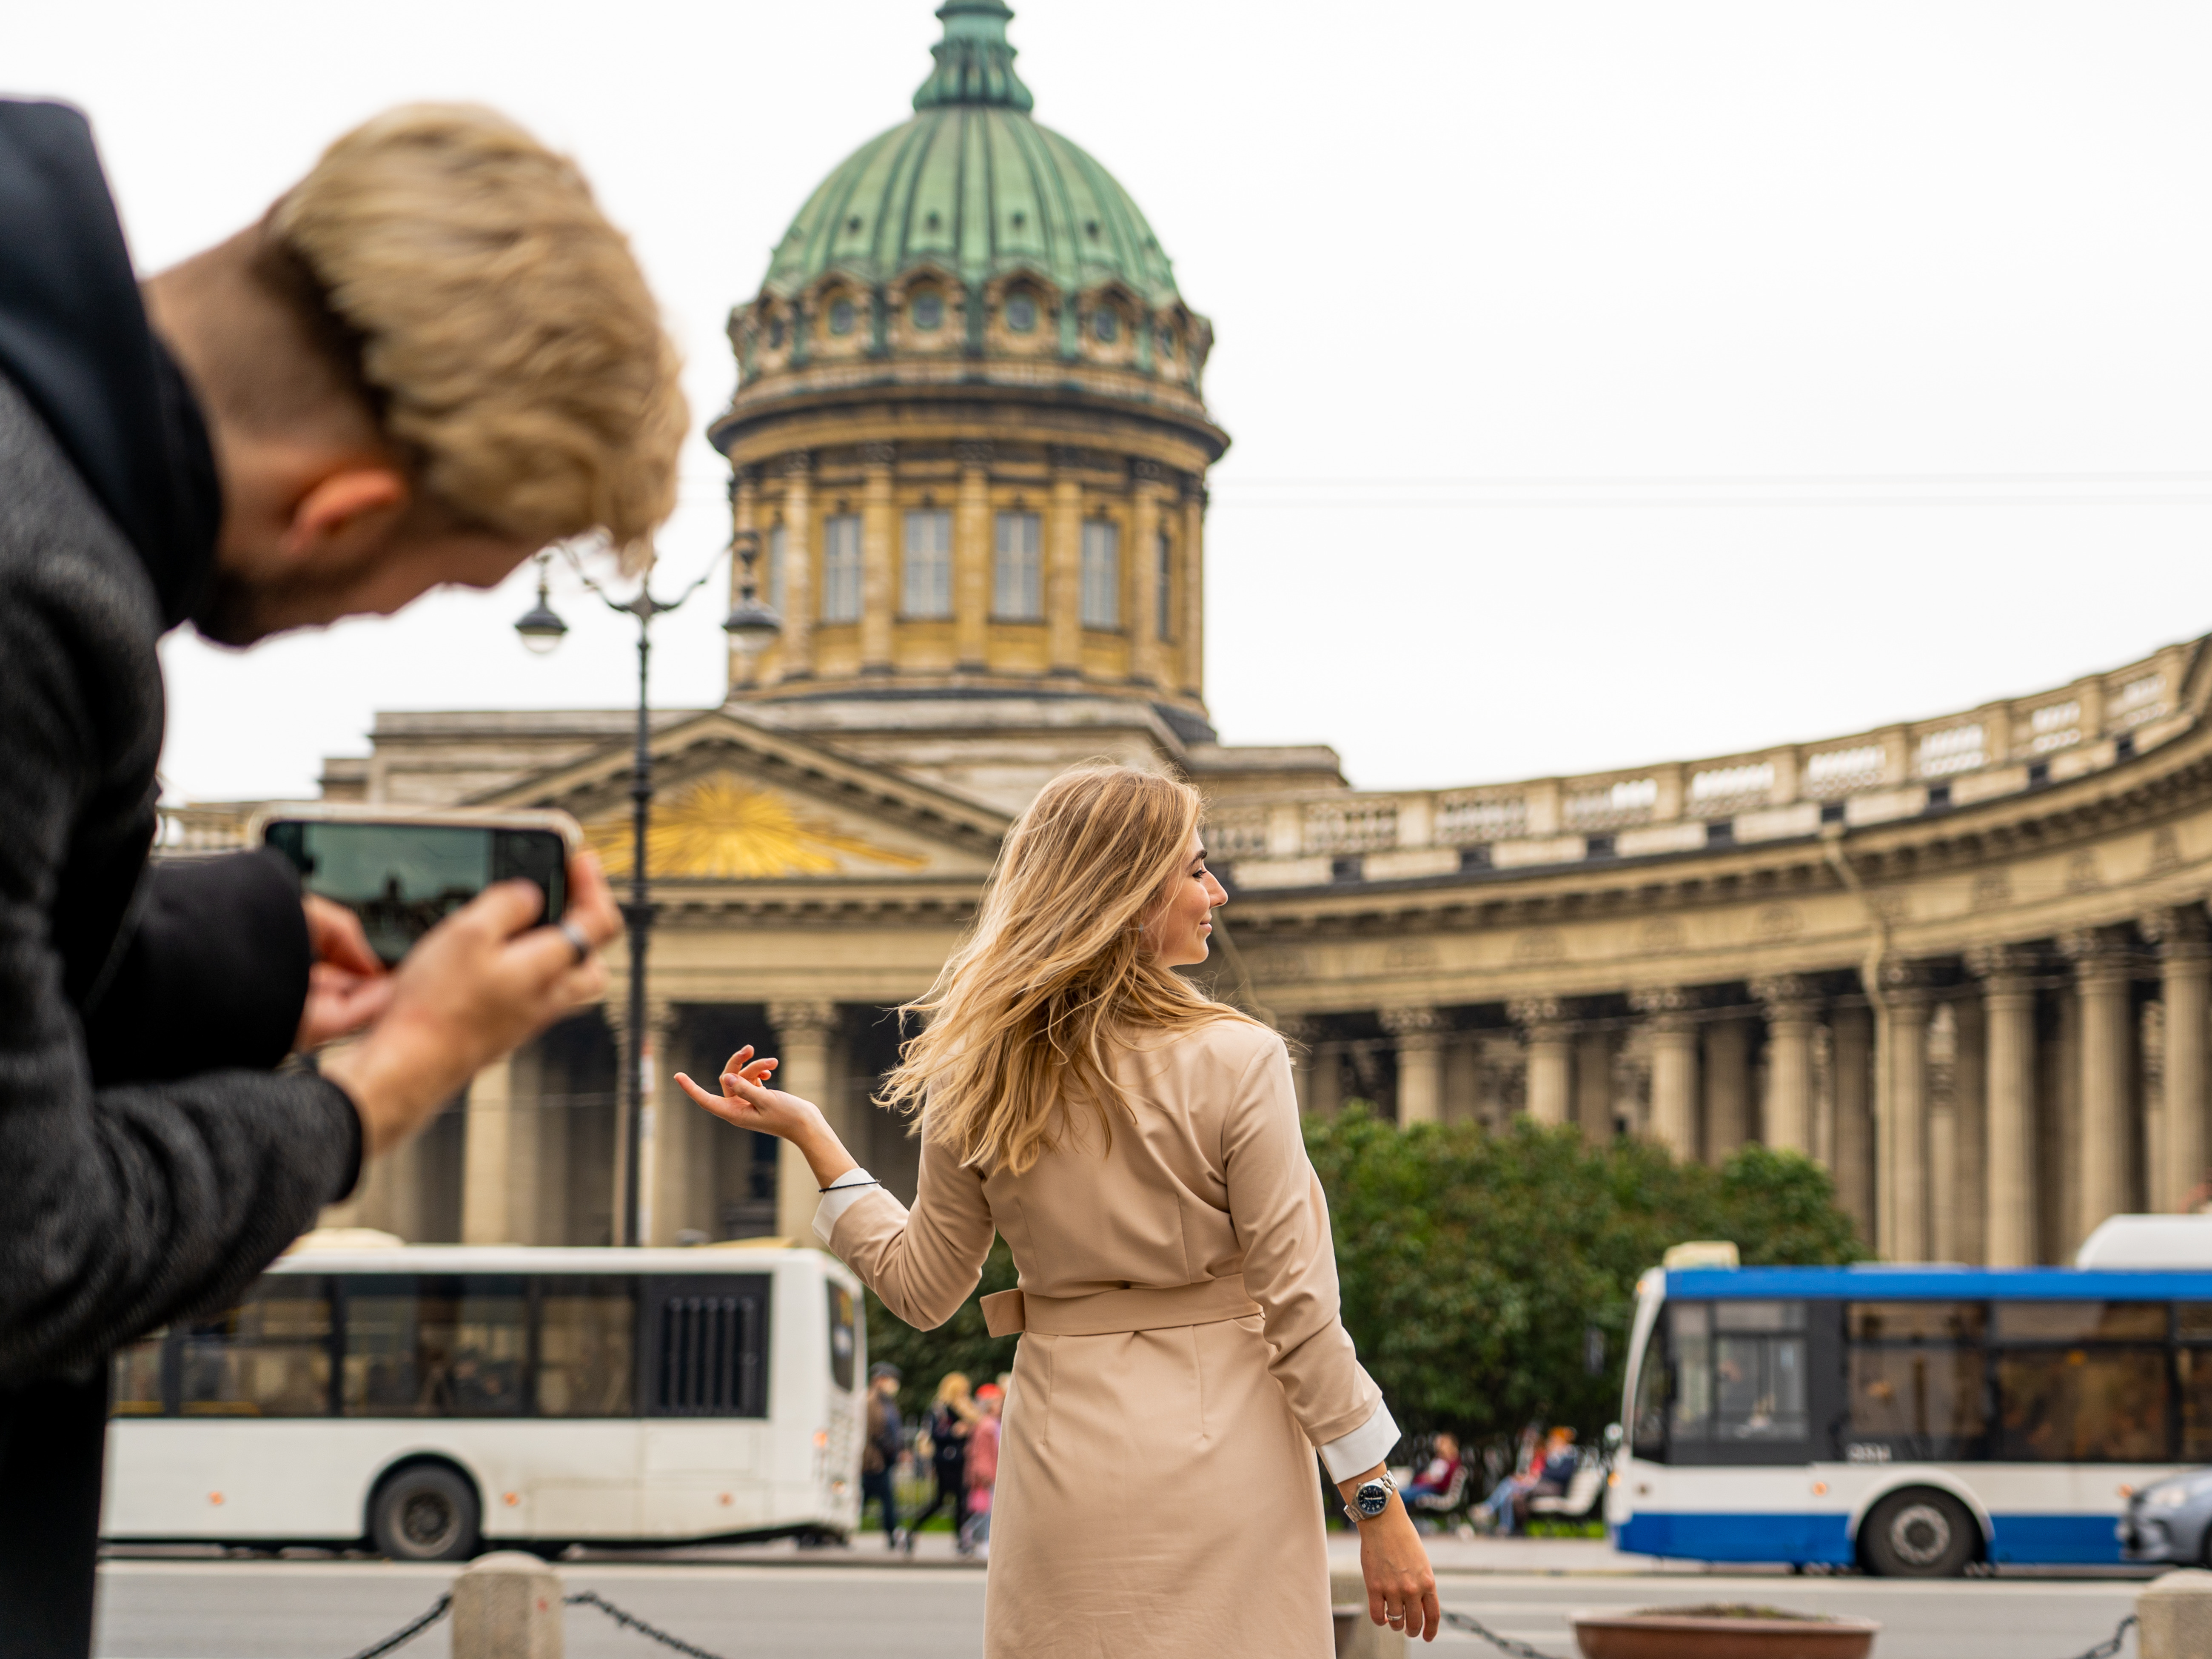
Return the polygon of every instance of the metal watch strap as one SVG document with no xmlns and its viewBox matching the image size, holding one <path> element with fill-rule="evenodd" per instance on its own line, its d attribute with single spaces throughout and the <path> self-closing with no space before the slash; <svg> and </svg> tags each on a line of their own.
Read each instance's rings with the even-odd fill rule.
<svg viewBox="0 0 2212 1659">
<path fill-rule="evenodd" d="M 1355 1503 L 1347 1503 L 1342 1506 L 1346 1516 L 1355 1527 L 1365 1521 L 1380 1518 L 1381 1515 L 1387 1512 L 1387 1498 L 1384 1509 L 1371 1516 L 1362 1514 Z M 1394 1493 L 1399 1491 L 1395 1480 L 1387 1469 L 1372 1480 L 1362 1482 L 1359 1490 L 1364 1490 L 1367 1486 L 1380 1485 Z"/>
</svg>

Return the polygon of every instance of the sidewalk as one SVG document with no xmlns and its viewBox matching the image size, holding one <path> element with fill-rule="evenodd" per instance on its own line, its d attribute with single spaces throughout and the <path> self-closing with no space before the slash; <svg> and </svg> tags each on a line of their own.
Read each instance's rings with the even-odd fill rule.
<svg viewBox="0 0 2212 1659">
<path fill-rule="evenodd" d="M 1613 1576 L 1635 1574 L 1700 1575 L 1716 1570 L 1706 1564 L 1622 1553 L 1604 1539 L 1526 1538 L 1522 1537 L 1461 1539 L 1449 1533 L 1423 1536 L 1433 1569 L 1440 1574 L 1505 1574 L 1565 1576 Z M 1330 1559 L 1334 1567 L 1357 1566 L 1359 1554 L 1358 1539 L 1352 1534 L 1333 1531 L 1329 1536 Z M 1747 1569 L 1733 1565 L 1725 1571 L 1739 1576 Z"/>
</svg>

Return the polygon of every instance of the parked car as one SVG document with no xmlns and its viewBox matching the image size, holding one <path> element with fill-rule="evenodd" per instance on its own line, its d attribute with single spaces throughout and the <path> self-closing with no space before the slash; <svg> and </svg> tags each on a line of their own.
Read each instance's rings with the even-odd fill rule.
<svg viewBox="0 0 2212 1659">
<path fill-rule="evenodd" d="M 2130 1562 L 2172 1563 L 2194 1566 L 2212 1565 L 2212 1469 L 2198 1468 L 2162 1479 L 2134 1492 L 2115 1530 L 2124 1558 Z"/>
</svg>

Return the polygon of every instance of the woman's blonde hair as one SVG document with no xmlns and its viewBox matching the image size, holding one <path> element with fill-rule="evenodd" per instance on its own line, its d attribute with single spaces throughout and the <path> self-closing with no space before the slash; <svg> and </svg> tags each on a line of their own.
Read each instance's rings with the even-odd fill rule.
<svg viewBox="0 0 2212 1659">
<path fill-rule="evenodd" d="M 966 1401 L 970 1395 L 970 1382 L 966 1375 L 957 1371 L 947 1372 L 941 1379 L 934 1395 L 934 1403 L 943 1406 L 951 1406 Z"/>
<path fill-rule="evenodd" d="M 899 1011 L 927 1020 L 926 1029 L 902 1046 L 901 1065 L 888 1075 L 879 1103 L 915 1114 L 918 1131 L 979 1169 L 1023 1173 L 1057 1145 L 1067 1127 L 1064 1109 L 1079 1102 L 1096 1112 L 1110 1146 L 1114 1111 L 1132 1109 L 1111 1069 L 1116 1051 L 1141 1032 L 1186 1030 L 1216 1019 L 1247 1018 L 1208 997 L 1157 959 L 1142 933 L 1146 919 L 1184 869 L 1203 803 L 1188 784 L 1127 767 L 1092 763 L 1060 774 L 1042 791 L 1009 832 L 971 933 L 949 960 L 930 993 Z"/>
</svg>

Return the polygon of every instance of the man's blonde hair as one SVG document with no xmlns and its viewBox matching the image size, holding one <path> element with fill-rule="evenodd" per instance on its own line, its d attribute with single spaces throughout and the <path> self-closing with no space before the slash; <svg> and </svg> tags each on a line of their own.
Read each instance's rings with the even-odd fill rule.
<svg viewBox="0 0 2212 1659">
<path fill-rule="evenodd" d="M 272 252 L 296 261 L 356 352 L 360 384 L 386 438 L 406 452 L 428 495 L 470 524 L 538 543 L 602 532 L 634 569 L 649 559 L 647 537 L 674 507 L 678 449 L 689 423 L 676 351 L 625 238 L 604 218 L 580 170 L 495 111 L 468 106 L 415 105 L 387 111 L 338 139 L 270 212 L 264 233 Z"/>
</svg>

